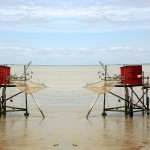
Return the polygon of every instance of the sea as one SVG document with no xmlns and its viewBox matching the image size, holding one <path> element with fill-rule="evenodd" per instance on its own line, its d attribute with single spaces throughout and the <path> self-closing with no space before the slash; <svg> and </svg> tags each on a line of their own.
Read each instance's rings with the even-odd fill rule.
<svg viewBox="0 0 150 150">
<path fill-rule="evenodd" d="M 143 116 L 142 112 L 134 112 L 133 117 L 125 117 L 124 112 L 108 111 L 105 117 L 102 116 L 104 103 L 104 95 L 101 93 L 87 120 L 86 116 L 98 94 L 85 88 L 87 84 L 96 82 L 103 78 L 104 70 L 101 66 L 31 66 L 27 70 L 27 77 L 32 81 L 45 85 L 45 88 L 33 94 L 41 109 L 45 117 L 44 120 L 31 94 L 28 94 L 28 107 L 29 117 L 24 116 L 24 111 L 7 112 L 5 116 L 0 117 L 0 150 L 150 150 L 150 118 L 146 112 Z M 7 106 L 18 107 L 25 108 L 25 94 L 22 93 L 7 101 Z M 107 93 L 105 107 L 109 108 L 114 107 L 118 107 L 124 105 L 124 101 L 119 99 L 119 98 Z M 24 71 L 24 65 L 10 65 L 11 69 L 11 74 L 14 76 L 22 76 Z M 115 76 L 120 74 L 120 69 L 121 65 L 108 65 L 107 71 L 110 76 Z M 7 98 L 19 92 L 18 87 L 8 87 L 6 93 Z M 124 87 L 113 87 L 112 92 L 124 98 Z M 143 65 L 144 76 L 146 77 L 150 76 L 150 65 Z M 140 98 L 142 94 L 142 87 L 135 87 L 135 91 Z"/>
</svg>

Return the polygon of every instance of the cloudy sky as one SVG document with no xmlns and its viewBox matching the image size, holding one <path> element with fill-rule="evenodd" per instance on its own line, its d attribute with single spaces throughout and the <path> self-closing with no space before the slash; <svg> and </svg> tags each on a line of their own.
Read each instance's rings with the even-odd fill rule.
<svg viewBox="0 0 150 150">
<path fill-rule="evenodd" d="M 0 0 L 0 53 L 1 51 L 0 60 L 0 64 L 25 64 L 32 60 L 32 64 L 39 65 L 97 65 L 99 61 L 101 61 L 106 64 L 127 64 L 150 63 L 150 0 L 31 0 Z"/>
</svg>

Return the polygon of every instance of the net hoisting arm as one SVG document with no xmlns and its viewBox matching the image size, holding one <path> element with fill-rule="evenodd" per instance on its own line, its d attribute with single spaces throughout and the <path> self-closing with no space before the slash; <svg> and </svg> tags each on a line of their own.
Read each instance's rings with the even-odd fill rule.
<svg viewBox="0 0 150 150">
<path fill-rule="evenodd" d="M 95 100 L 91 106 L 91 107 L 86 116 L 87 120 L 88 118 L 88 117 L 94 106 L 100 95 L 100 93 L 99 93 Z"/>
<path fill-rule="evenodd" d="M 27 74 L 26 73 L 26 72 L 30 65 L 31 65 L 32 61 L 30 62 L 25 66 L 24 71 L 24 72 L 21 77 L 22 77 Z"/>
<path fill-rule="evenodd" d="M 100 65 L 101 65 L 105 72 L 105 78 L 107 74 L 108 78 L 109 76 L 109 75 L 107 71 L 106 70 L 105 65 L 101 62 L 99 60 Z"/>
<path fill-rule="evenodd" d="M 31 95 L 35 102 L 43 117 L 43 120 L 45 118 L 44 114 L 41 109 L 38 103 L 32 93 L 31 94 Z"/>
</svg>

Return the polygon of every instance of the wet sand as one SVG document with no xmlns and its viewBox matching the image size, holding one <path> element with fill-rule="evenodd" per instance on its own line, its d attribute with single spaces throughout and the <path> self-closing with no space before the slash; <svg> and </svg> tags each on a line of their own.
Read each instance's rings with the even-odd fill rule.
<svg viewBox="0 0 150 150">
<path fill-rule="evenodd" d="M 0 118 L 0 150 L 13 150 L 17 149 L 30 150 L 36 149 L 53 150 L 75 150 L 73 149 L 82 150 L 97 150 L 101 149 L 106 150 L 127 149 L 148 150 L 150 147 L 150 121 L 148 117 L 134 116 L 134 118 L 126 118 L 123 116 L 113 114 L 108 116 L 104 119 L 100 114 L 98 108 L 95 108 L 95 113 L 87 120 L 85 117 L 88 108 L 84 106 L 71 107 L 53 106 L 54 107 L 44 109 L 44 113 L 46 114 L 46 118 L 43 120 L 39 113 L 36 111 L 32 113 L 28 119 L 16 113 L 10 114 L 5 118 Z"/>
</svg>

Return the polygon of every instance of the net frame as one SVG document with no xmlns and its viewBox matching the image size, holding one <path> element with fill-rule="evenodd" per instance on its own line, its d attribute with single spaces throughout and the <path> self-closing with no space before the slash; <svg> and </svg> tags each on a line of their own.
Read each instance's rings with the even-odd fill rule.
<svg viewBox="0 0 150 150">
<path fill-rule="evenodd" d="M 47 87 L 43 84 L 37 83 L 32 81 L 26 80 L 24 81 L 14 81 L 11 83 L 15 84 L 18 89 L 24 93 L 31 94 L 35 93 Z"/>
<path fill-rule="evenodd" d="M 103 94 L 108 92 L 112 90 L 117 83 L 118 85 L 118 82 L 116 81 L 112 81 L 114 80 L 110 81 L 102 80 L 100 81 L 89 84 L 88 84 L 84 87 L 99 94 Z"/>
</svg>

